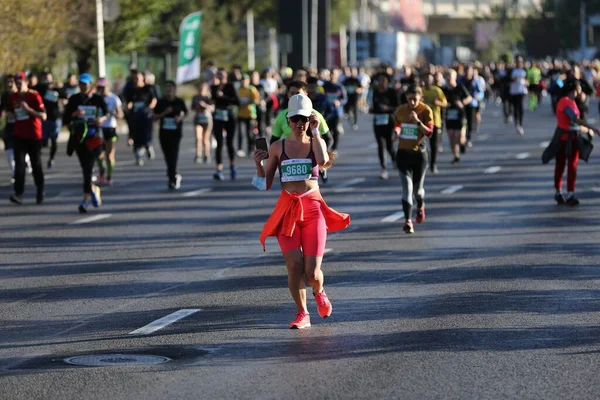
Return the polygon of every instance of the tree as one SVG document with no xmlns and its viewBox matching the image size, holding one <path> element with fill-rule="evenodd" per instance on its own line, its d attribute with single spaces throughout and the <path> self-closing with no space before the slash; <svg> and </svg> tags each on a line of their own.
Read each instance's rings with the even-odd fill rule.
<svg viewBox="0 0 600 400">
<path fill-rule="evenodd" d="M 201 54 L 203 60 L 213 60 L 219 65 L 246 64 L 246 15 L 249 10 L 253 11 L 255 19 L 255 29 L 274 27 L 276 22 L 275 0 L 194 0 L 192 1 L 180 1 L 162 16 L 160 27 L 155 34 L 164 51 L 169 51 L 173 49 L 172 42 L 178 39 L 179 26 L 183 18 L 191 12 L 202 11 L 203 15 L 201 34 Z"/>
<path fill-rule="evenodd" d="M 119 0 L 121 11 L 119 18 L 111 23 L 105 23 L 105 44 L 107 52 L 123 53 L 146 48 L 148 38 L 156 29 L 160 21 L 160 15 L 171 8 L 178 0 L 146 0 L 142 2 L 138 0 Z M 96 48 L 96 16 L 95 1 L 85 0 L 68 0 L 70 4 L 66 15 L 70 16 L 69 21 L 71 28 L 68 32 L 68 43 L 75 53 L 79 72 L 89 72 Z"/>
<path fill-rule="evenodd" d="M 0 49 L 0 73 L 20 71 L 35 64 L 44 64 L 64 42 L 68 25 L 62 18 L 70 0 L 28 0 L 24 2 L 19 0 L 1 0 L 0 5 Z"/>
<path fill-rule="evenodd" d="M 553 23 L 541 28 L 547 31 L 554 31 L 557 42 L 558 51 L 575 49 L 580 47 L 580 41 L 579 37 L 580 27 L 580 20 L 579 15 L 582 0 L 572 0 L 556 2 L 552 0 L 546 0 L 542 8 L 542 15 L 549 19 L 553 17 Z M 600 0 L 584 0 L 586 3 L 586 9 L 587 15 L 597 14 L 600 13 Z"/>
<path fill-rule="evenodd" d="M 518 16 L 510 12 L 511 8 L 505 6 L 497 6 L 493 7 L 490 15 L 479 20 L 498 21 L 498 30 L 496 36 L 490 39 L 487 48 L 480 52 L 480 59 L 487 62 L 492 61 L 498 61 L 502 56 L 509 55 L 517 51 L 518 47 L 523 41 L 524 37 L 522 31 L 522 21 Z"/>
</svg>

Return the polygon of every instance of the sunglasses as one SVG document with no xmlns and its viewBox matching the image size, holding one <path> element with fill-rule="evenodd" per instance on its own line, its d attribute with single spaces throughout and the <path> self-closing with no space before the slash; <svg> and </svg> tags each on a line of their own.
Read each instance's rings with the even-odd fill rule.
<svg viewBox="0 0 600 400">
<path fill-rule="evenodd" d="M 295 123 L 301 122 L 306 123 L 309 121 L 309 117 L 307 117 L 299 115 L 295 115 L 295 116 L 290 117 L 290 122 L 291 120 L 294 124 Z"/>
</svg>

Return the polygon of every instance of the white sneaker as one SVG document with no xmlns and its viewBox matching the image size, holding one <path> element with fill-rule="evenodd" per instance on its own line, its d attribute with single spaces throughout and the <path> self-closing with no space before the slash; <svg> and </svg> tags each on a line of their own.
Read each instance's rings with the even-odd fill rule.
<svg viewBox="0 0 600 400">
<path fill-rule="evenodd" d="M 32 174 L 33 170 L 30 163 L 27 163 L 26 172 L 28 174 Z"/>
<path fill-rule="evenodd" d="M 175 189 L 179 190 L 181 186 L 182 176 L 183 175 L 177 174 L 176 174 L 175 179 Z"/>
<path fill-rule="evenodd" d="M 386 180 L 390 177 L 389 176 L 387 169 L 382 169 L 380 175 L 380 179 L 385 180 Z"/>
<path fill-rule="evenodd" d="M 524 134 L 524 130 L 522 126 L 517 126 L 516 129 L 517 134 L 519 134 L 521 136 L 525 135 Z"/>
<path fill-rule="evenodd" d="M 245 157 L 246 157 L 246 153 L 242 150 L 241 149 L 236 152 L 237 156 L 242 158 Z"/>
</svg>

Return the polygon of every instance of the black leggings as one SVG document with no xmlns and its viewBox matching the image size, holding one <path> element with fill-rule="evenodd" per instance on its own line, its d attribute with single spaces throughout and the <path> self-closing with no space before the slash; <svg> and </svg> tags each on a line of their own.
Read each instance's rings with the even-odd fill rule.
<svg viewBox="0 0 600 400">
<path fill-rule="evenodd" d="M 525 94 L 520 94 L 518 95 L 511 95 L 511 103 L 513 108 L 514 120 L 515 124 L 519 126 L 523 125 L 524 104 L 524 100 Z"/>
<path fill-rule="evenodd" d="M 247 149 L 249 156 L 253 152 L 255 145 L 254 146 L 255 140 L 254 129 L 256 122 L 256 120 L 242 118 L 238 118 L 238 150 L 243 150 L 242 146 L 243 140 L 242 127 L 246 128 L 245 129 L 245 134 L 247 141 Z"/>
<path fill-rule="evenodd" d="M 337 151 L 337 150 L 339 143 L 340 134 L 339 129 L 339 123 L 340 121 L 338 116 L 334 118 L 327 121 L 327 126 L 328 124 L 333 140 L 333 142 L 331 146 L 331 151 Z"/>
<path fill-rule="evenodd" d="M 374 128 L 375 137 L 377 142 L 378 150 L 378 155 L 380 163 L 381 168 L 385 170 L 386 166 L 385 151 L 387 151 L 394 163 L 396 155 L 395 155 L 392 136 L 393 136 L 393 127 L 389 125 L 381 125 L 379 126 L 375 125 Z"/>
<path fill-rule="evenodd" d="M 224 129 L 227 133 L 226 141 L 230 163 L 233 164 L 235 160 L 235 154 L 234 141 L 236 130 L 236 122 L 231 112 L 230 111 L 228 121 L 213 120 L 213 134 L 217 142 L 216 152 L 216 164 L 223 164 L 223 159 L 222 155 L 223 147 L 223 131 Z"/>
<path fill-rule="evenodd" d="M 54 160 L 57 150 L 57 137 L 52 137 L 54 138 L 50 138 L 50 151 L 49 160 L 52 161 Z"/>
<path fill-rule="evenodd" d="M 435 166 L 437 162 L 438 146 L 438 142 L 442 137 L 442 128 L 434 127 L 432 134 L 430 138 L 430 168 L 433 172 Z"/>
<path fill-rule="evenodd" d="M 21 196 L 24 191 L 26 168 L 26 155 L 29 154 L 35 184 L 39 192 L 43 191 L 44 187 L 44 177 L 42 163 L 42 153 L 41 155 L 42 144 L 42 140 L 31 140 L 18 137 L 14 137 L 14 157 L 15 163 L 14 180 L 14 191 L 17 196 Z"/>
<path fill-rule="evenodd" d="M 167 174 L 171 182 L 175 181 L 177 173 L 178 156 L 180 147 L 180 142 L 182 137 L 181 133 L 173 132 L 160 132 L 159 137 L 160 142 L 162 150 L 164 155 L 167 168 Z"/>
<path fill-rule="evenodd" d="M 76 152 L 82 169 L 83 179 L 83 193 L 90 194 L 92 193 L 92 178 L 93 170 L 97 157 L 97 153 L 89 149 L 84 143 L 76 146 Z"/>
<path fill-rule="evenodd" d="M 512 101 L 510 96 L 502 96 L 503 113 L 505 121 L 506 122 L 508 121 L 510 114 L 511 116 L 513 106 L 512 105 L 511 101 Z"/>
<path fill-rule="evenodd" d="M 476 107 L 473 107 L 469 105 L 465 106 L 464 110 L 467 123 L 467 127 L 466 136 L 468 141 L 472 140 L 471 139 L 472 133 L 474 129 L 474 126 L 476 122 L 475 117 L 476 111 Z"/>
<path fill-rule="evenodd" d="M 345 108 L 348 115 L 353 125 L 357 125 L 358 119 L 358 98 L 355 100 L 349 100 Z"/>
<path fill-rule="evenodd" d="M 398 150 L 396 157 L 396 161 L 400 174 L 403 192 L 402 199 L 402 206 L 406 221 L 412 218 L 413 204 L 413 195 L 417 202 L 417 208 L 423 208 L 425 194 L 424 183 L 428 162 L 427 152 L 420 148 L 418 151 L 404 150 Z"/>
</svg>

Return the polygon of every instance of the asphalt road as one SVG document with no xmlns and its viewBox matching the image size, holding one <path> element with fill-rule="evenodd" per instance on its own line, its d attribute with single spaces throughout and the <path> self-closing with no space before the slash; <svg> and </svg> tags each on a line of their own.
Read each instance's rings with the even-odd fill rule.
<svg viewBox="0 0 600 400">
<path fill-rule="evenodd" d="M 321 321 L 311 298 L 312 328 L 300 331 L 286 329 L 295 310 L 287 289 L 285 268 L 275 240 L 270 237 L 264 254 L 258 241 L 259 231 L 272 209 L 279 191 L 259 192 L 249 185 L 254 171 L 250 159 L 241 159 L 238 181 L 213 182 L 213 166 L 194 165 L 191 126 L 186 129 L 180 164 L 183 180 L 180 193 L 168 193 L 162 154 L 142 168 L 133 166 L 133 158 L 123 139 L 119 144 L 115 186 L 104 190 L 104 206 L 83 216 L 77 213 L 81 180 L 76 158 L 67 158 L 62 144 L 56 168 L 47 174 L 47 202 L 36 207 L 30 178 L 23 207 L 9 204 L 10 187 L 0 186 L 0 237 L 0 399 L 301 399 L 370 399 L 377 398 L 428 399 L 596 399 L 600 390 L 600 239 L 600 182 L 598 154 L 580 167 L 577 191 L 582 204 L 577 208 L 558 207 L 553 200 L 553 165 L 541 166 L 541 143 L 550 139 L 555 124 L 547 104 L 540 111 L 526 114 L 524 138 L 500 120 L 500 108 L 488 107 L 480 133 L 460 166 L 451 166 L 448 148 L 440 156 L 440 175 L 426 177 L 427 219 L 411 237 L 402 232 L 400 180 L 394 170 L 389 181 L 380 181 L 369 117 L 363 116 L 358 133 L 347 129 L 340 150 L 340 158 L 322 192 L 330 206 L 352 215 L 352 226 L 346 231 L 329 235 L 324 267 L 326 288 L 334 308 L 332 317 Z M 65 358 L 99 353 L 103 367 L 68 365 Z M 124 365 L 145 355 L 168 357 L 169 361 L 154 365 Z M 5 167 L 0 172 L 0 185 L 9 179 Z"/>
</svg>

